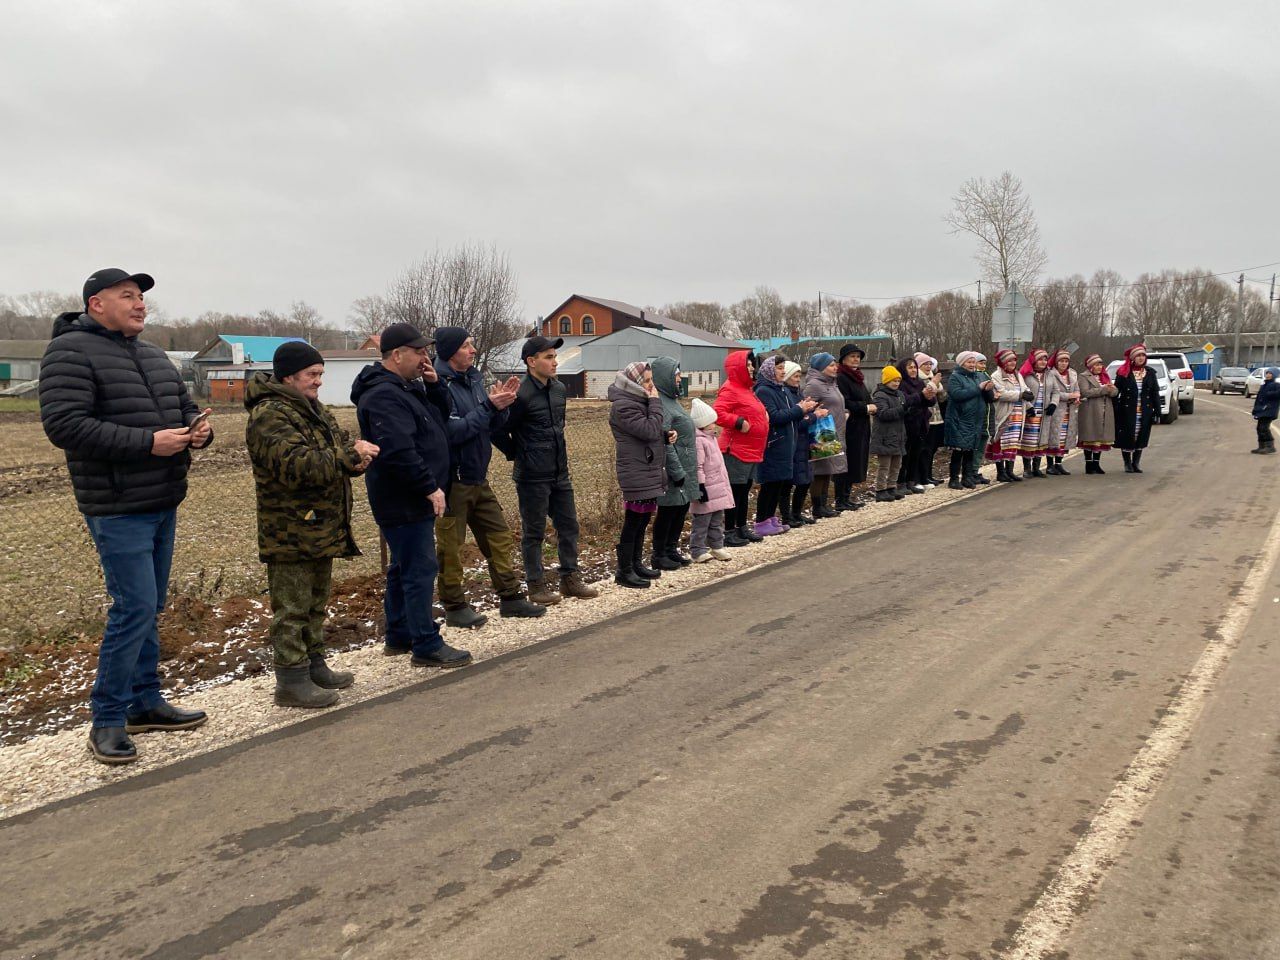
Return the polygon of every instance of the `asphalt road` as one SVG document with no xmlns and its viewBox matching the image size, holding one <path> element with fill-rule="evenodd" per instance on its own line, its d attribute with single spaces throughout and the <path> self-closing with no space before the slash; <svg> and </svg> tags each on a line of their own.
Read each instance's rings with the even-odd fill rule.
<svg viewBox="0 0 1280 960">
<path fill-rule="evenodd" d="M 1163 718 L 1243 591 L 1280 508 L 1279 459 L 1249 456 L 1253 427 L 1242 398 L 1201 398 L 1195 415 L 1157 429 L 1141 477 L 1124 475 L 1113 453 L 1107 477 L 1074 476 L 1017 484 L 572 636 L 0 824 L 0 957 L 338 957 L 489 958 L 989 957 L 1003 955 Z M 1078 958 L 1279 957 L 1280 673 L 1268 644 L 1280 623 L 1280 587 L 1273 572 L 1166 777 L 1150 794 L 1049 956 Z"/>
</svg>

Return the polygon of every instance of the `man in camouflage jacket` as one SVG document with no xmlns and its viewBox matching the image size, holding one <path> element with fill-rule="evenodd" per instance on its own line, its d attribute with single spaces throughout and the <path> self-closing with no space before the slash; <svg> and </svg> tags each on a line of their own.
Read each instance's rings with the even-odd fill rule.
<svg viewBox="0 0 1280 960">
<path fill-rule="evenodd" d="M 302 340 L 283 343 L 274 356 L 272 374 L 256 373 L 246 387 L 245 405 L 249 412 L 246 439 L 256 485 L 260 559 L 267 564 L 273 620 L 270 632 L 277 682 L 274 701 L 281 706 L 317 707 L 330 705 L 338 699 L 335 690 L 352 684 L 351 673 L 330 670 L 325 661 L 323 630 L 333 559 L 360 555 L 351 530 L 352 496 L 350 477 L 361 473 L 379 450 L 374 444 L 351 439 L 317 398 L 324 370 L 321 354 Z"/>
</svg>

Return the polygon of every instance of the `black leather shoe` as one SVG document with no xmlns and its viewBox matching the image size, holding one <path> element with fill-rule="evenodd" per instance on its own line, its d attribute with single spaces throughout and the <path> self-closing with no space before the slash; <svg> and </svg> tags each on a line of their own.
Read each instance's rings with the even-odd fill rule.
<svg viewBox="0 0 1280 960">
<path fill-rule="evenodd" d="M 127 735 L 125 727 L 96 727 L 91 729 L 89 737 L 89 747 L 95 758 L 103 763 L 115 765 L 133 762 L 137 759 L 136 747 Z"/>
<path fill-rule="evenodd" d="M 446 643 L 432 653 L 425 656 L 414 654 L 411 658 L 411 665 L 417 667 L 428 667 L 449 668 L 465 666 L 472 662 L 472 655 L 467 651 L 454 648 Z"/>
<path fill-rule="evenodd" d="M 178 708 L 166 702 L 156 707 L 138 714 L 126 714 L 126 733 L 137 733 L 151 731 L 164 731 L 194 729 L 204 724 L 207 719 L 206 712 L 197 710 L 191 711 Z"/>
<path fill-rule="evenodd" d="M 648 566 L 653 569 L 661 571 L 672 571 L 681 569 L 682 565 L 676 560 L 671 559 L 664 554 L 652 553 L 650 559 Z"/>
</svg>

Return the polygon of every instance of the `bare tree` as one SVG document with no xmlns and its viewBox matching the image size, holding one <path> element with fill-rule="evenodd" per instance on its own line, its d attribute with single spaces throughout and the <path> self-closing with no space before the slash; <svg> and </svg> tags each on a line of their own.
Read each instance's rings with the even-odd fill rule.
<svg viewBox="0 0 1280 960">
<path fill-rule="evenodd" d="M 996 179 L 973 178 L 965 182 L 953 200 L 953 209 L 944 218 L 953 234 L 966 233 L 978 238 L 979 248 L 975 256 L 986 279 L 998 284 L 1003 291 L 1014 281 L 1024 285 L 1031 285 L 1042 271 L 1047 261 L 1030 199 L 1023 191 L 1023 184 L 1019 178 L 1007 171 Z"/>
<path fill-rule="evenodd" d="M 784 303 L 776 290 L 768 286 L 762 285 L 756 287 L 753 295 L 731 306 L 729 312 L 740 337 L 746 339 L 762 339 L 788 335 Z"/>
<path fill-rule="evenodd" d="M 725 337 L 732 337 L 732 323 L 728 312 L 724 306 L 716 302 L 680 302 L 664 306 L 658 312 L 680 322 L 688 324 L 710 333 Z"/>
<path fill-rule="evenodd" d="M 381 296 L 373 295 L 360 298 L 354 301 L 349 310 L 348 317 L 354 332 L 362 339 L 379 334 L 392 322 L 390 309 L 387 300 Z"/>
<path fill-rule="evenodd" d="M 518 284 L 507 256 L 492 245 L 466 243 L 447 251 L 437 249 L 406 269 L 391 285 L 385 298 L 388 320 L 411 323 L 423 330 L 432 330 L 439 326 L 459 326 L 468 330 L 479 350 L 479 363 L 483 367 L 492 349 L 519 337 L 525 327 L 518 313 Z"/>
</svg>

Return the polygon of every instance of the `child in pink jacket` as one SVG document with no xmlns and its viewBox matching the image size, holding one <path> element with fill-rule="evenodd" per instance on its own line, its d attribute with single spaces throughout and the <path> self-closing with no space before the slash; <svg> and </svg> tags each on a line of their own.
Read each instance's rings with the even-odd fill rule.
<svg viewBox="0 0 1280 960">
<path fill-rule="evenodd" d="M 715 410 L 699 399 L 693 399 L 691 417 L 696 428 L 697 473 L 700 497 L 691 504 L 692 520 L 690 538 L 690 552 L 694 562 L 706 562 L 713 558 L 724 561 L 730 560 L 731 555 L 725 547 L 724 511 L 735 503 L 723 457 L 719 449 L 716 438 L 719 429 Z"/>
</svg>

